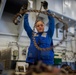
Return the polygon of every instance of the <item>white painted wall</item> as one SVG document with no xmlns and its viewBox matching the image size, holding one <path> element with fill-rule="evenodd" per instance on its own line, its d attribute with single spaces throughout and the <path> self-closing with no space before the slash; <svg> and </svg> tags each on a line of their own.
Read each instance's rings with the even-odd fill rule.
<svg viewBox="0 0 76 75">
<path fill-rule="evenodd" d="M 75 16 L 76 11 L 75 6 L 76 8 L 76 0 L 63 0 L 63 14 L 66 16 L 76 20 L 76 14 Z"/>
<path fill-rule="evenodd" d="M 75 16 L 76 11 L 75 6 L 76 8 L 76 0 L 44 0 L 47 1 L 49 6 L 48 7 L 50 10 L 54 12 L 62 15 L 72 19 L 75 20 L 76 20 L 76 14 Z M 36 6 L 37 4 L 36 8 L 39 9 L 41 5 L 41 1 L 45 1 L 43 0 L 36 0 Z"/>
<path fill-rule="evenodd" d="M 13 17 L 14 15 L 7 13 L 4 12 L 2 17 L 0 21 L 0 33 L 3 34 L 1 33 L 6 34 L 18 35 L 18 26 L 14 25 L 13 21 Z"/>
</svg>

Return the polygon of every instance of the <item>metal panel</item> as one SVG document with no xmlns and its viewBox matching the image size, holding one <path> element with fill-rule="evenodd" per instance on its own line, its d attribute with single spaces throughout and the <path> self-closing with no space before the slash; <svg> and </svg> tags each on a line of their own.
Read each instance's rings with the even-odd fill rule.
<svg viewBox="0 0 76 75">
<path fill-rule="evenodd" d="M 5 7 L 5 10 L 3 11 L 7 11 L 7 12 L 15 14 L 18 13 L 21 7 L 22 5 L 23 7 L 23 5 L 28 3 L 28 0 L 7 0 Z"/>
<path fill-rule="evenodd" d="M 0 4 L 0 19 L 1 19 L 3 11 L 5 6 L 6 0 L 2 0 Z"/>
</svg>

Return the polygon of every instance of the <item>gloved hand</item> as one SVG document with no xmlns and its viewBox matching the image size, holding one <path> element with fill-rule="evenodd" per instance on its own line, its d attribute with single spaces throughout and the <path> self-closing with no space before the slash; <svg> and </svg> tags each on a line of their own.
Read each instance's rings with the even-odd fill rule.
<svg viewBox="0 0 76 75">
<path fill-rule="evenodd" d="M 40 3 L 43 3 L 43 8 L 46 10 L 48 7 L 48 2 L 46 1 Z"/>
<path fill-rule="evenodd" d="M 16 26 L 17 25 L 20 23 L 21 19 L 23 16 L 21 13 L 17 13 L 13 18 L 13 22 Z"/>
<path fill-rule="evenodd" d="M 28 5 L 26 4 L 22 6 L 19 13 L 23 16 L 25 14 L 25 10 L 27 10 Z"/>
<path fill-rule="evenodd" d="M 13 19 L 13 23 L 16 25 L 18 25 L 20 23 L 21 19 L 25 13 L 25 10 L 27 10 L 28 4 L 26 4 L 22 6 L 19 12 L 19 13 L 16 14 Z"/>
<path fill-rule="evenodd" d="M 24 4 L 21 8 L 21 10 L 27 10 L 28 6 L 28 2 L 27 4 Z"/>
</svg>

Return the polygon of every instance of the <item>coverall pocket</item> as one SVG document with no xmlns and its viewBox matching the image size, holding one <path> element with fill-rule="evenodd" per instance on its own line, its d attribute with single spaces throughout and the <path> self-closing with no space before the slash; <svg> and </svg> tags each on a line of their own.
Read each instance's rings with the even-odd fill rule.
<svg viewBox="0 0 76 75">
<path fill-rule="evenodd" d="M 52 51 L 45 51 L 41 53 L 41 59 L 44 60 L 49 60 L 54 58 L 54 52 Z"/>
<path fill-rule="evenodd" d="M 28 51 L 28 58 L 35 58 L 36 56 L 36 52 L 38 51 L 34 48 L 30 47 Z"/>
</svg>

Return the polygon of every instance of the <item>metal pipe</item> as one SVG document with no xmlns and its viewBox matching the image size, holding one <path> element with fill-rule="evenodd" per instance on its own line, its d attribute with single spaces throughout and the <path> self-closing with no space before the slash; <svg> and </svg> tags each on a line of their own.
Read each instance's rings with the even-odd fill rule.
<svg viewBox="0 0 76 75">
<path fill-rule="evenodd" d="M 18 34 L 15 34 L 7 33 L 0 33 L 0 35 L 7 36 L 16 36 L 17 38 Z"/>
</svg>

